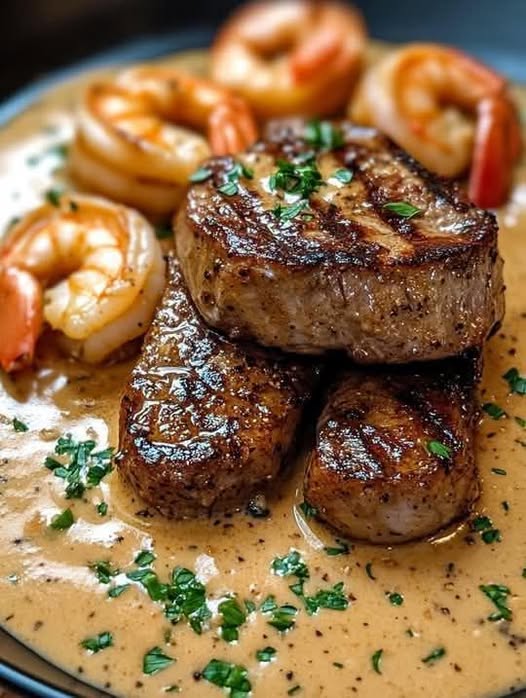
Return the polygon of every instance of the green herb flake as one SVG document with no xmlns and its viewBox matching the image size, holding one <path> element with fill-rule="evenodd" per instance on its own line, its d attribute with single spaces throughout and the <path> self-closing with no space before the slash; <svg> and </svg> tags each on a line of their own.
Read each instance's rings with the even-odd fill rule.
<svg viewBox="0 0 526 698">
<path fill-rule="evenodd" d="M 496 542 L 502 542 L 502 536 L 500 530 L 496 529 L 489 529 L 481 533 L 481 537 L 485 544 L 492 544 Z"/>
<path fill-rule="evenodd" d="M 509 588 L 506 586 L 498 584 L 490 584 L 488 585 L 480 585 L 479 588 L 495 606 L 497 610 L 490 614 L 487 619 L 493 622 L 503 620 L 510 621 L 512 618 L 512 610 L 506 605 L 508 597 L 511 593 Z"/>
<path fill-rule="evenodd" d="M 13 418 L 12 423 L 13 427 L 16 432 L 26 432 L 30 429 L 29 428 L 26 424 L 17 418 Z"/>
<path fill-rule="evenodd" d="M 395 606 L 401 606 L 404 602 L 404 596 L 397 592 L 393 592 L 389 593 L 389 592 L 386 594 L 388 598 L 390 603 Z"/>
<path fill-rule="evenodd" d="M 156 573 L 149 568 L 139 568 L 141 569 L 131 571 L 126 574 L 127 578 L 133 581 L 140 583 L 147 592 L 149 596 L 153 601 L 158 602 L 166 601 L 168 594 L 168 585 L 160 582 L 160 581 Z"/>
<path fill-rule="evenodd" d="M 316 508 L 311 505 L 306 501 L 304 501 L 299 504 L 299 507 L 306 519 L 307 518 L 313 518 L 317 516 L 318 512 Z"/>
<path fill-rule="evenodd" d="M 248 615 L 249 614 L 254 613 L 256 610 L 256 604 L 251 600 L 245 600 L 244 603 L 245 609 Z"/>
<path fill-rule="evenodd" d="M 348 543 L 338 541 L 340 545 L 332 547 L 325 547 L 324 552 L 329 556 L 334 556 L 345 555 L 349 554 L 350 550 Z"/>
<path fill-rule="evenodd" d="M 424 213 L 423 209 L 421 209 L 407 202 L 403 201 L 395 201 L 393 202 L 389 202 L 383 205 L 383 208 L 388 211 L 397 215 L 398 216 L 409 220 Z"/>
<path fill-rule="evenodd" d="M 99 582 L 103 584 L 109 584 L 113 577 L 117 576 L 120 572 L 120 570 L 113 567 L 111 561 L 104 561 L 102 560 L 93 562 L 88 565 L 90 570 L 94 572 Z"/>
<path fill-rule="evenodd" d="M 370 579 L 374 581 L 376 578 L 373 573 L 372 570 L 372 562 L 368 562 L 367 564 L 366 562 L 365 568 L 367 575 Z"/>
<path fill-rule="evenodd" d="M 163 688 L 164 693 L 180 692 L 183 690 L 182 689 L 179 685 L 173 684 L 174 685 L 167 686 Z"/>
<path fill-rule="evenodd" d="M 143 673 L 147 675 L 153 675 L 167 668 L 175 662 L 176 660 L 166 655 L 160 647 L 156 646 L 146 653 L 143 658 Z"/>
<path fill-rule="evenodd" d="M 40 153 L 29 156 L 26 161 L 27 165 L 31 166 L 31 167 L 36 165 L 49 156 L 53 156 L 62 160 L 66 159 L 69 149 L 68 143 L 57 143 L 52 145 Z"/>
<path fill-rule="evenodd" d="M 232 598 L 219 603 L 218 610 L 222 617 L 221 632 L 221 638 L 228 642 L 233 642 L 239 640 L 239 635 L 238 628 L 244 624 L 246 620 L 246 614 L 242 607 L 239 604 L 236 599 Z"/>
<path fill-rule="evenodd" d="M 522 577 L 525 578 L 526 578 L 526 567 L 524 567 L 522 571 Z"/>
<path fill-rule="evenodd" d="M 525 419 L 521 417 L 515 416 L 514 419 L 517 424 L 522 428 L 526 428 L 526 419 Z"/>
<path fill-rule="evenodd" d="M 379 649 L 375 651 L 371 657 L 371 663 L 374 671 L 378 674 L 382 674 L 382 665 L 383 649 Z"/>
<path fill-rule="evenodd" d="M 491 402 L 487 402 L 482 405 L 482 409 L 487 415 L 496 420 L 500 419 L 507 416 L 505 410 L 495 403 Z"/>
<path fill-rule="evenodd" d="M 291 696 L 295 695 L 301 691 L 301 687 L 300 685 L 296 685 L 287 690 L 287 695 Z"/>
<path fill-rule="evenodd" d="M 526 395 L 526 377 L 521 376 L 517 368 L 512 368 L 503 375 L 503 379 L 508 383 L 510 393 L 522 395 Z"/>
<path fill-rule="evenodd" d="M 156 557 L 154 551 L 144 550 L 139 552 L 136 556 L 134 560 L 135 564 L 140 567 L 145 567 L 151 565 L 151 563 L 155 561 Z"/>
<path fill-rule="evenodd" d="M 130 584 L 121 584 L 123 585 L 118 585 L 113 587 L 108 590 L 108 596 L 111 598 L 117 598 L 125 592 L 130 586 Z"/>
<path fill-rule="evenodd" d="M 259 609 L 261 613 L 269 613 L 277 608 L 277 604 L 274 596 L 269 594 L 262 603 Z"/>
<path fill-rule="evenodd" d="M 44 462 L 45 467 L 52 471 L 56 477 L 63 478 L 66 484 L 65 493 L 66 499 L 81 498 L 85 490 L 99 485 L 102 479 L 112 471 L 113 448 L 107 448 L 100 451 L 95 451 L 96 444 L 94 440 L 76 441 L 69 433 L 57 440 L 54 450 L 55 455 L 63 458 L 63 462 L 52 456 L 47 456 Z"/>
<path fill-rule="evenodd" d="M 106 631 L 101 633 L 95 637 L 86 639 L 81 641 L 80 645 L 85 649 L 93 653 L 97 653 L 110 647 L 113 646 L 113 637 L 110 632 Z"/>
<path fill-rule="evenodd" d="M 259 662 L 266 663 L 271 662 L 276 655 L 277 651 L 274 647 L 268 646 L 264 648 L 256 651 L 256 658 Z"/>
<path fill-rule="evenodd" d="M 486 530 L 492 527 L 493 524 L 490 518 L 486 516 L 478 516 L 472 521 L 471 526 L 472 530 L 478 532 Z"/>
<path fill-rule="evenodd" d="M 507 471 L 505 469 L 501 468 L 493 467 L 491 470 L 491 472 L 497 475 L 501 476 L 505 476 L 507 475 Z"/>
<path fill-rule="evenodd" d="M 212 170 L 208 168 L 204 167 L 199 167 L 189 178 L 190 183 L 201 183 L 209 179 L 213 174 Z"/>
<path fill-rule="evenodd" d="M 96 508 L 97 512 L 101 517 L 106 516 L 106 515 L 108 511 L 108 504 L 104 501 L 97 504 Z"/>
<path fill-rule="evenodd" d="M 271 568 L 273 572 L 279 576 L 295 576 L 301 579 L 309 579 L 310 573 L 299 552 L 295 550 L 291 550 L 289 554 L 281 558 L 277 557 L 272 562 Z"/>
<path fill-rule="evenodd" d="M 429 454 L 433 455 L 443 460 L 450 460 L 452 453 L 450 448 L 441 442 L 434 440 L 432 440 L 427 442 L 426 448 Z"/>
<path fill-rule="evenodd" d="M 279 204 L 271 210 L 278 219 L 287 221 L 297 217 L 303 210 L 309 206 L 308 200 L 302 199 L 290 205 L 285 205 Z"/>
<path fill-rule="evenodd" d="M 173 228 L 168 224 L 160 224 L 155 227 L 155 232 L 157 239 L 162 240 L 171 238 L 174 234 Z"/>
<path fill-rule="evenodd" d="M 317 150 L 331 150 L 341 148 L 345 142 L 344 136 L 341 130 L 329 121 L 321 121 L 318 119 L 314 119 L 307 123 L 304 133 L 304 137 L 307 143 Z"/>
<path fill-rule="evenodd" d="M 55 530 L 60 530 L 60 531 L 69 529 L 73 525 L 74 521 L 74 517 L 72 512 L 69 508 L 54 516 L 53 517 L 49 525 L 49 527 Z"/>
<path fill-rule="evenodd" d="M 340 168 L 333 173 L 332 177 L 344 184 L 347 184 L 351 182 L 353 178 L 353 173 L 351 170 L 344 168 Z"/>
<path fill-rule="evenodd" d="M 298 609 L 292 605 L 288 604 L 284 604 L 284 605 L 277 607 L 272 611 L 270 619 L 266 622 L 270 625 L 275 628 L 280 632 L 284 632 L 293 628 L 295 624 L 295 620 Z"/>
<path fill-rule="evenodd" d="M 48 190 L 44 194 L 45 198 L 48 203 L 55 207 L 59 207 L 61 198 L 64 193 L 63 190 L 53 188 Z"/>
<path fill-rule="evenodd" d="M 219 687 L 227 689 L 231 698 L 244 698 L 248 697 L 252 687 L 245 667 L 220 660 L 212 659 L 206 666 L 201 673 L 202 677 L 209 682 Z"/>
<path fill-rule="evenodd" d="M 318 190 L 323 183 L 321 175 L 314 160 L 301 164 L 296 164 L 282 160 L 278 160 L 277 165 L 277 170 L 269 177 L 269 186 L 272 191 L 280 190 L 289 194 L 296 194 L 300 195 L 302 199 L 307 199 L 313 193 Z"/>
<path fill-rule="evenodd" d="M 446 655 L 446 649 L 443 647 L 439 647 L 434 649 L 425 657 L 421 661 L 426 664 L 431 664 L 438 660 L 442 658 Z"/>
<path fill-rule="evenodd" d="M 324 609 L 342 611 L 348 609 L 349 601 L 344 591 L 344 586 L 343 582 L 339 582 L 329 589 L 323 589 L 319 590 L 312 596 L 304 596 L 303 599 L 307 612 L 310 615 L 317 613 L 319 609 Z"/>
<path fill-rule="evenodd" d="M 227 196 L 232 196 L 238 193 L 238 184 L 232 181 L 228 181 L 223 184 L 217 187 L 217 190 L 221 193 Z"/>
</svg>

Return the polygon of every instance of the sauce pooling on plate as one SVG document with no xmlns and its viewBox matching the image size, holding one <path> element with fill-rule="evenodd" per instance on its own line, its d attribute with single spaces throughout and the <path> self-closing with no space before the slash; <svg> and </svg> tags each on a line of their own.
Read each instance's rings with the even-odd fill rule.
<svg viewBox="0 0 526 698">
<path fill-rule="evenodd" d="M 95 369 L 59 358 L 45 347 L 35 372 L 3 379 L 0 395 L 0 543 L 0 619 L 4 628 L 53 663 L 81 679 L 121 696 L 152 696 L 180 690 L 185 696 L 221 696 L 221 685 L 238 697 L 252 691 L 253 696 L 417 695 L 463 697 L 501 695 L 518 688 L 524 680 L 526 632 L 526 553 L 523 521 L 526 457 L 526 402 L 521 377 L 526 371 L 526 303 L 523 297 L 526 274 L 526 169 L 520 170 L 511 203 L 500 214 L 500 244 L 505 263 L 508 308 L 502 330 L 488 343 L 482 388 L 483 416 L 477 444 L 483 494 L 471 520 L 437 539 L 391 548 L 344 542 L 316 523 L 297 495 L 305 465 L 301 456 L 268 502 L 268 516 L 237 515 L 190 522 L 167 521 L 146 508 L 111 470 L 111 446 L 116 445 L 119 396 L 133 362 Z M 59 88 L 12 122 L 0 134 L 0 168 L 4 224 L 68 184 L 62 174 L 63 150 L 73 131 L 73 109 L 83 81 Z M 176 59 L 183 66 L 201 66 L 202 56 Z"/>
</svg>

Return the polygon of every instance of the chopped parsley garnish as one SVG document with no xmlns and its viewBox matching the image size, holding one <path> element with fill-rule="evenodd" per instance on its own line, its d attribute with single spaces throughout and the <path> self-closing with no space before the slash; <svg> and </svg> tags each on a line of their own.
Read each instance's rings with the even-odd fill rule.
<svg viewBox="0 0 526 698">
<path fill-rule="evenodd" d="M 161 240 L 163 239 L 167 239 L 173 236 L 174 232 L 172 227 L 168 224 L 160 224 L 155 227 L 155 232 L 157 239 Z"/>
<path fill-rule="evenodd" d="M 498 542 L 502 541 L 501 531 L 493 527 L 493 522 L 488 516 L 477 516 L 471 523 L 472 530 L 481 534 L 481 539 L 487 544 Z"/>
<path fill-rule="evenodd" d="M 102 479 L 113 470 L 112 463 L 113 449 L 109 448 L 99 451 L 94 451 L 96 444 L 94 440 L 75 441 L 70 434 L 57 440 L 54 451 L 54 455 L 63 456 L 64 460 L 58 460 L 51 456 L 46 457 L 44 465 L 53 472 L 55 476 L 63 479 L 66 483 L 65 494 L 66 498 L 81 498 L 85 490 L 99 485 Z"/>
<path fill-rule="evenodd" d="M 488 402 L 482 405 L 483 411 L 495 420 L 499 420 L 503 417 L 507 416 L 505 410 L 495 403 L 491 402 Z"/>
<path fill-rule="evenodd" d="M 263 613 L 267 613 L 272 611 L 277 608 L 277 604 L 274 596 L 269 594 L 262 603 L 259 610 Z"/>
<path fill-rule="evenodd" d="M 365 569 L 368 576 L 371 580 L 376 580 L 376 578 L 373 574 L 372 569 L 372 562 L 368 562 L 365 566 Z"/>
<path fill-rule="evenodd" d="M 291 696 L 295 695 L 301 690 L 301 686 L 300 685 L 296 685 L 287 690 L 287 695 Z"/>
<path fill-rule="evenodd" d="M 176 661 L 172 658 L 166 655 L 160 647 L 156 646 L 146 653 L 143 658 L 143 673 L 147 675 L 153 675 L 165 669 Z"/>
<path fill-rule="evenodd" d="M 113 587 L 108 590 L 108 596 L 111 598 L 116 598 L 118 597 L 126 591 L 130 586 L 130 584 L 121 584 L 123 585 L 118 585 Z"/>
<path fill-rule="evenodd" d="M 56 189 L 50 189 L 45 192 L 44 195 L 45 198 L 48 203 L 55 207 L 60 207 L 60 200 L 63 194 L 64 194 L 63 190 L 54 188 Z"/>
<path fill-rule="evenodd" d="M 426 448 L 429 453 L 443 460 L 449 460 L 452 454 L 450 448 L 441 442 L 434 440 L 432 440 L 427 443 Z"/>
<path fill-rule="evenodd" d="M 507 475 L 507 471 L 505 469 L 501 468 L 493 467 L 491 470 L 491 472 L 497 475 L 501 476 L 505 476 Z"/>
<path fill-rule="evenodd" d="M 100 560 L 89 564 L 89 568 L 95 573 L 99 582 L 103 584 L 107 584 L 111 582 L 112 578 L 120 573 L 120 570 L 113 568 L 111 561 L 104 561 Z"/>
<path fill-rule="evenodd" d="M 113 637 L 111 633 L 106 631 L 101 633 L 95 637 L 86 639 L 81 641 L 80 645 L 85 649 L 93 653 L 97 653 L 112 646 L 113 644 Z"/>
<path fill-rule="evenodd" d="M 242 176 L 248 179 L 253 179 L 253 171 L 237 161 L 230 170 L 226 172 L 226 181 L 217 187 L 218 191 L 227 196 L 232 196 L 238 193 L 239 189 L 239 178 Z"/>
<path fill-rule="evenodd" d="M 323 183 L 321 175 L 314 160 L 301 164 L 296 164 L 282 160 L 278 160 L 277 165 L 277 170 L 269 177 L 269 186 L 272 191 L 280 190 L 289 194 L 296 194 L 300 195 L 302 199 L 307 199 L 313 193 L 318 190 Z"/>
<path fill-rule="evenodd" d="M 344 590 L 344 582 L 339 582 L 331 588 L 317 591 L 314 596 L 303 596 L 303 600 L 305 604 L 307 612 L 311 615 L 315 613 L 320 609 L 326 609 L 342 611 L 347 609 L 349 602 Z"/>
<path fill-rule="evenodd" d="M 292 628 L 295 624 L 295 619 L 298 609 L 290 604 L 286 604 L 276 607 L 271 613 L 271 618 L 266 622 L 281 632 L 284 632 Z"/>
<path fill-rule="evenodd" d="M 353 178 L 353 173 L 351 170 L 344 168 L 340 168 L 335 171 L 331 176 L 344 184 L 350 183 Z"/>
<path fill-rule="evenodd" d="M 26 432 L 30 429 L 29 428 L 26 424 L 17 418 L 13 418 L 12 423 L 13 427 L 16 432 Z"/>
<path fill-rule="evenodd" d="M 388 598 L 390 603 L 395 606 L 401 606 L 404 602 L 404 596 L 397 592 L 390 592 L 392 593 L 387 592 L 387 594 L 386 594 Z"/>
<path fill-rule="evenodd" d="M 495 606 L 497 610 L 491 613 L 487 618 L 489 620 L 493 622 L 503 620 L 510 621 L 512 618 L 512 610 L 506 606 L 507 599 L 511 592 L 509 588 L 506 586 L 498 584 L 490 584 L 488 585 L 480 585 L 479 588 Z"/>
<path fill-rule="evenodd" d="M 425 657 L 421 661 L 426 664 L 431 664 L 438 660 L 442 658 L 446 655 L 446 649 L 443 647 L 439 647 L 434 649 Z"/>
<path fill-rule="evenodd" d="M 105 501 L 101 502 L 96 506 L 97 512 L 100 516 L 105 516 L 107 513 L 108 509 L 108 505 Z"/>
<path fill-rule="evenodd" d="M 279 204 L 272 209 L 275 216 L 281 220 L 290 220 L 294 218 L 309 206 L 309 201 L 302 199 L 292 204 L 288 205 Z"/>
<path fill-rule="evenodd" d="M 371 663 L 374 671 L 379 674 L 382 674 L 381 667 L 382 663 L 383 649 L 378 649 L 371 657 Z"/>
<path fill-rule="evenodd" d="M 341 130 L 335 126 L 329 121 L 321 121 L 317 119 L 312 119 L 305 127 L 304 137 L 307 143 L 317 150 L 325 149 L 330 150 L 339 148 L 343 146 L 345 142 L 343 134 Z"/>
<path fill-rule="evenodd" d="M 301 579 L 308 579 L 310 575 L 307 566 L 303 561 L 299 552 L 295 550 L 291 550 L 291 552 L 285 556 L 281 558 L 278 557 L 274 559 L 271 566 L 274 573 L 280 576 L 295 576 Z"/>
<path fill-rule="evenodd" d="M 522 428 L 526 428 L 526 419 L 516 416 L 514 418 L 516 423 Z"/>
<path fill-rule="evenodd" d="M 212 659 L 203 670 L 201 674 L 204 679 L 217 686 L 229 690 L 229 695 L 233 698 L 247 698 L 252 688 L 248 677 L 248 673 L 245 667 L 216 659 Z"/>
<path fill-rule="evenodd" d="M 510 392 L 521 395 L 526 395 L 526 377 L 521 376 L 517 368 L 512 368 L 503 375 L 504 380 L 506 380 L 508 384 Z"/>
<path fill-rule="evenodd" d="M 205 181 L 211 177 L 213 173 L 211 169 L 204 167 L 199 167 L 189 178 L 190 183 L 200 183 Z"/>
<path fill-rule="evenodd" d="M 29 156 L 26 161 L 29 166 L 34 166 L 38 164 L 45 158 L 49 156 L 54 156 L 61 159 L 65 159 L 68 153 L 69 148 L 67 143 L 57 143 L 44 150 L 43 152 Z"/>
<path fill-rule="evenodd" d="M 318 512 L 316 508 L 311 505 L 306 501 L 304 501 L 299 504 L 299 507 L 306 519 L 307 518 L 312 518 L 316 516 Z"/>
<path fill-rule="evenodd" d="M 144 550 L 139 552 L 136 556 L 134 560 L 135 564 L 140 567 L 145 567 L 151 565 L 151 563 L 155 561 L 156 557 L 154 551 Z"/>
<path fill-rule="evenodd" d="M 55 530 L 67 530 L 73 525 L 74 521 L 74 517 L 72 511 L 68 508 L 59 514 L 55 515 L 50 522 L 49 527 Z"/>
<path fill-rule="evenodd" d="M 267 663 L 272 661 L 276 654 L 277 654 L 277 650 L 273 647 L 268 646 L 264 648 L 256 651 L 256 657 L 259 662 Z"/>
<path fill-rule="evenodd" d="M 395 214 L 400 217 L 404 218 L 408 220 L 420 215 L 423 214 L 423 210 L 407 202 L 403 201 L 396 201 L 394 202 L 389 202 L 383 205 L 384 209 Z"/>
<path fill-rule="evenodd" d="M 236 599 L 232 598 L 224 601 L 219 604 L 218 609 L 223 618 L 221 626 L 221 638 L 230 643 L 239 639 L 239 633 L 238 629 L 246 620 L 246 614 L 239 604 Z"/>
<path fill-rule="evenodd" d="M 145 589 L 152 600 L 156 602 L 161 602 L 167 600 L 167 595 L 168 585 L 161 583 L 156 573 L 149 568 L 139 568 L 141 569 L 131 571 L 126 574 L 127 578 L 132 581 L 139 582 Z"/>
<path fill-rule="evenodd" d="M 332 547 L 329 546 L 324 548 L 324 551 L 327 555 L 332 556 L 347 555 L 350 551 L 349 545 L 347 543 L 338 541 L 339 545 Z"/>
<path fill-rule="evenodd" d="M 182 692 L 182 688 L 178 685 L 174 684 L 173 685 L 167 686 L 163 688 L 164 693 L 178 692 Z"/>
<path fill-rule="evenodd" d="M 249 614 L 254 613 L 256 610 L 256 604 L 251 600 L 245 600 L 244 603 L 245 608 L 248 615 Z"/>
</svg>

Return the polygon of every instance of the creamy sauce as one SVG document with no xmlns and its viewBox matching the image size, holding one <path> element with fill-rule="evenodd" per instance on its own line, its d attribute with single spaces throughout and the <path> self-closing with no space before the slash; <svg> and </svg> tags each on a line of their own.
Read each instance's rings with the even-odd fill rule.
<svg viewBox="0 0 526 698">
<path fill-rule="evenodd" d="M 44 352 L 35 372 L 11 379 L 3 377 L 0 393 L 0 622 L 7 631 L 73 675 L 121 696 L 157 696 L 176 684 L 187 696 L 218 696 L 222 691 L 198 676 L 212 657 L 246 666 L 255 696 L 413 696 L 464 698 L 501 695 L 526 683 L 526 530 L 523 511 L 526 498 L 526 431 L 512 417 L 526 417 L 526 397 L 508 396 L 503 374 L 513 366 L 526 373 L 526 170 L 520 170 L 512 202 L 500 213 L 502 253 L 506 261 L 507 313 L 502 331 L 488 344 L 482 401 L 498 403 L 510 416 L 496 421 L 487 416 L 483 418 L 477 446 L 483 493 L 476 511 L 489 516 L 502 535 L 502 541 L 487 545 L 465 524 L 434 541 L 387 548 L 355 544 L 349 555 L 329 556 L 322 548 L 335 542 L 329 530 L 305 520 L 296 507 L 304 462 L 301 457 L 269 503 L 271 514 L 266 520 L 240 515 L 208 521 L 174 523 L 153 515 L 113 473 L 78 500 L 64 500 L 64 482 L 43 466 L 58 436 L 70 432 L 79 439 L 94 438 L 100 448 L 117 443 L 118 397 L 132 363 L 94 370 Z M 110 559 L 114 566 L 129 572 L 138 551 L 151 548 L 158 555 L 153 567 L 164 582 L 175 565 L 188 566 L 206 583 L 211 609 L 230 592 L 259 604 L 270 594 L 299 608 L 295 628 L 281 635 L 260 611 L 250 615 L 236 644 L 229 644 L 219 637 L 217 614 L 209 630 L 198 637 L 184 621 L 171 628 L 161 609 L 136 582 L 117 598 L 108 598 L 108 585 L 100 583 L 88 563 Z M 56 89 L 0 132 L 0 225 L 39 202 L 46 188 L 66 181 L 58 157 L 52 152 L 34 159 L 54 144 L 69 140 L 73 131 L 72 108 L 82 88 L 83 78 Z M 323 610 L 309 617 L 287 586 L 296 580 L 271 574 L 271 561 L 293 548 L 300 551 L 312 574 L 306 586 L 308 594 L 342 581 L 352 600 L 347 611 Z M 492 582 L 509 586 L 512 623 L 487 621 L 495 608 L 478 587 Z M 142 673 L 143 655 L 156 645 L 177 661 L 154 676 Z M 78 643 L 105 631 L 113 633 L 114 646 L 92 655 Z M 54 531 L 48 526 L 53 516 L 70 505 L 76 521 L 67 531 Z M 258 663 L 254 652 L 268 645 L 278 650 L 272 663 Z M 381 675 L 373 670 L 371 656 L 383 648 Z M 425 664 L 422 659 L 441 646 L 446 656 Z M 15 417 L 26 423 L 30 430 L 17 433 L 11 423 Z M 393 591 L 403 595 L 403 605 L 393 605 L 387 596 Z M 95 506 L 103 500 L 108 504 L 107 516 L 100 516 Z M 202 56 L 179 59 L 200 67 Z M 111 585 L 128 581 L 121 575 Z"/>
</svg>

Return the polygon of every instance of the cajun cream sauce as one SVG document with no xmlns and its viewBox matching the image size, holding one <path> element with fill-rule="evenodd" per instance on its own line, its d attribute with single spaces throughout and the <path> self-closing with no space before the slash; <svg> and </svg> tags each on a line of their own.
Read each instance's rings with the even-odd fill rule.
<svg viewBox="0 0 526 698">
<path fill-rule="evenodd" d="M 304 463 L 301 457 L 269 502 L 271 515 L 264 520 L 241 514 L 229 518 L 177 523 L 153 515 L 113 473 L 79 499 L 64 500 L 64 482 L 43 466 L 58 437 L 69 432 L 79 439 L 94 438 L 100 448 L 116 444 L 119 397 L 132 363 L 93 369 L 43 351 L 34 372 L 2 380 L 0 392 L 0 622 L 4 628 L 53 663 L 85 681 L 120 696 L 157 696 L 176 686 L 187 696 L 218 696 L 224 691 L 201 678 L 199 673 L 212 658 L 245 666 L 254 696 L 416 696 L 461 698 L 504 695 L 526 683 L 526 525 L 526 432 L 513 417 L 526 417 L 526 396 L 510 395 L 502 375 L 513 366 L 526 373 L 526 168 L 519 172 L 512 202 L 500 213 L 501 249 L 506 262 L 507 312 L 503 329 L 487 346 L 482 400 L 499 404 L 509 415 L 498 420 L 482 418 L 477 452 L 483 491 L 475 513 L 491 517 L 503 540 L 488 545 L 466 524 L 448 531 L 441 539 L 391 548 L 354 544 L 349 553 L 330 557 L 322 548 L 336 544 L 332 532 L 303 518 L 297 507 Z M 57 145 L 71 140 L 74 108 L 84 83 L 84 77 L 54 90 L 0 131 L 0 188 L 2 225 L 41 201 L 43 193 L 52 186 L 67 184 Z M 133 583 L 119 598 L 108 598 L 109 587 L 127 582 L 124 573 L 136 568 L 134 557 L 143 549 L 155 550 L 154 569 L 163 582 L 177 564 L 190 568 L 206 586 L 211 608 L 230 593 L 259 604 L 271 593 L 279 604 L 290 603 L 298 608 L 295 627 L 283 634 L 268 624 L 269 617 L 258 610 L 239 628 L 239 643 L 228 644 L 218 633 L 220 618 L 215 613 L 209 630 L 197 636 L 184 620 L 173 627 L 139 584 Z M 289 587 L 296 579 L 274 575 L 270 568 L 273 558 L 298 549 L 312 573 L 305 590 L 309 595 L 342 581 L 351 603 L 345 611 L 323 609 L 309 617 Z M 495 608 L 478 586 L 495 582 L 510 588 L 511 622 L 487 620 Z M 143 655 L 156 645 L 177 661 L 155 675 L 143 675 Z M 109 585 L 100 583 L 88 564 L 106 559 L 124 572 Z M 81 647 L 81 641 L 107 631 L 113 634 L 113 646 L 94 654 Z M 76 522 L 66 532 L 49 529 L 51 518 L 70 505 Z M 254 653 L 267 645 L 277 649 L 273 662 L 259 663 Z M 201 70 L 204 56 L 193 54 L 175 61 Z M 373 670 L 372 654 L 383 649 L 380 674 Z M 421 661 L 439 647 L 446 653 L 435 661 Z M 403 605 L 393 605 L 387 596 L 394 591 L 403 596 Z M 28 432 L 14 430 L 14 417 L 27 424 Z M 104 500 L 108 513 L 101 517 L 95 506 Z"/>
</svg>

